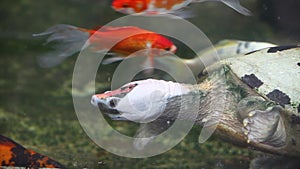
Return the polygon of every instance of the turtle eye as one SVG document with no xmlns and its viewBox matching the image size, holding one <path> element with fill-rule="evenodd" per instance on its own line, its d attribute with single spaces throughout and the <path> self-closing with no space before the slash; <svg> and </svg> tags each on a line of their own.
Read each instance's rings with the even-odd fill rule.
<svg viewBox="0 0 300 169">
<path fill-rule="evenodd" d="M 123 91 L 127 89 L 129 89 L 129 91 L 133 89 L 133 88 L 139 84 L 136 83 L 134 84 L 129 84 L 131 85 L 121 87 L 120 90 L 124 90 Z"/>
<path fill-rule="evenodd" d="M 127 87 L 130 89 L 130 90 L 134 88 L 136 85 L 137 87 L 137 83 L 133 84 L 132 84 Z"/>
</svg>

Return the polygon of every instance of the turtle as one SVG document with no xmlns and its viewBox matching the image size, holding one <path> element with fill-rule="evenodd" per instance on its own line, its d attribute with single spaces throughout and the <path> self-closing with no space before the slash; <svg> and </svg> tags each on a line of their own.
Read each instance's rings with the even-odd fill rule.
<svg viewBox="0 0 300 169">
<path fill-rule="evenodd" d="M 90 102 L 95 106 L 100 109 L 103 114 L 107 115 L 114 120 L 128 120 L 143 123 L 143 127 L 138 130 L 137 137 L 149 137 L 161 133 L 169 128 L 175 120 L 187 121 L 193 120 L 196 125 L 207 126 L 218 120 L 214 134 L 227 141 L 239 146 L 252 148 L 263 152 L 300 158 L 300 104 L 300 46 L 296 45 L 289 46 L 275 46 L 247 53 L 225 58 L 209 66 L 199 73 L 202 78 L 197 84 L 189 84 L 153 79 L 149 79 L 134 81 L 124 85 L 118 89 L 100 94 L 93 95 Z M 190 118 L 192 111 L 198 112 L 194 120 Z M 180 117 L 178 111 L 184 112 Z M 179 105 L 186 104 L 183 108 Z M 151 110 L 149 105 L 154 105 Z M 143 109 L 145 111 L 134 111 Z"/>
</svg>

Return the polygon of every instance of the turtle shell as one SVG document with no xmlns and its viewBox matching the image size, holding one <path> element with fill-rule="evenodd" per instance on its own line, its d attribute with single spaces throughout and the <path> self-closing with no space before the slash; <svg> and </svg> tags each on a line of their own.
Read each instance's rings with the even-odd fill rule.
<svg viewBox="0 0 300 169">
<path fill-rule="evenodd" d="M 290 109 L 296 114 L 298 114 L 300 110 L 300 104 L 299 106 L 300 98 L 300 46 L 280 46 L 276 47 L 273 47 L 253 52 L 243 55 L 236 57 L 229 58 L 224 61 L 239 78 L 250 87 L 255 90 L 260 94 L 265 97 L 277 103 L 283 107 Z"/>
</svg>

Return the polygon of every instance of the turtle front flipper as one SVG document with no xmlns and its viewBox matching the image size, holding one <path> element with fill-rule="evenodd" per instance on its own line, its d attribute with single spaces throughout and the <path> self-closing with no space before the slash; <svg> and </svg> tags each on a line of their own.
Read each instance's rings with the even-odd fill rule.
<svg viewBox="0 0 300 169">
<path fill-rule="evenodd" d="M 244 132 L 248 139 L 248 143 L 252 142 L 259 143 L 260 143 L 277 148 L 279 148 L 285 145 L 286 143 L 286 132 L 285 128 L 284 121 L 281 116 L 280 111 L 281 113 L 282 109 L 280 106 L 273 106 L 275 107 L 270 107 L 265 110 L 254 110 L 249 112 L 247 117 L 243 120 L 244 128 Z"/>
<path fill-rule="evenodd" d="M 151 122 L 142 124 L 141 125 L 136 133 L 134 137 L 134 147 L 139 150 L 144 149 L 145 146 L 147 145 L 152 141 L 159 135 L 165 131 L 170 127 L 171 127 L 174 122 L 174 120 L 168 120 L 164 118 L 166 117 L 158 117 L 157 119 Z"/>
</svg>

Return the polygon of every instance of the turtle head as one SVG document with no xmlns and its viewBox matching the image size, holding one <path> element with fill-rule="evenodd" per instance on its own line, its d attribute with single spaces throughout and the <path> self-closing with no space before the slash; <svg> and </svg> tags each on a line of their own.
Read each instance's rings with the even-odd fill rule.
<svg viewBox="0 0 300 169">
<path fill-rule="evenodd" d="M 189 92 L 189 89 L 184 85 L 177 83 L 160 80 L 150 79 L 132 82 L 131 82 L 115 90 L 105 92 L 101 94 L 96 94 L 92 97 L 91 102 L 94 106 L 98 106 L 102 113 L 106 114 L 114 120 L 128 120 L 140 123 L 146 123 L 154 120 L 162 114 L 165 110 L 168 103 L 173 97 L 180 96 Z"/>
</svg>

